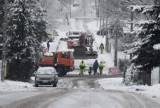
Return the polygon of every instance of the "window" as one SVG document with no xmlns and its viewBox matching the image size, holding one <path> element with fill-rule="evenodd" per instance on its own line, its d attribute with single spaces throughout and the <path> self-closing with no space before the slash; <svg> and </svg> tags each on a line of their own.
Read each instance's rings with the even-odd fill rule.
<svg viewBox="0 0 160 108">
<path fill-rule="evenodd" d="M 66 52 L 61 52 L 61 57 L 64 58 L 69 58 L 69 54 Z"/>
</svg>

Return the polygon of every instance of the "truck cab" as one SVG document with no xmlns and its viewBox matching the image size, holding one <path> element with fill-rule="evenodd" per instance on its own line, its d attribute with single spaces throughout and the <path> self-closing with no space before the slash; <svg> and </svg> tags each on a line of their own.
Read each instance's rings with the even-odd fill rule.
<svg viewBox="0 0 160 108">
<path fill-rule="evenodd" d="M 56 70 L 57 71 L 59 76 L 63 76 L 67 74 L 67 72 L 75 70 L 74 69 L 74 61 L 73 52 L 72 50 L 68 50 L 66 51 L 61 51 L 50 53 L 49 52 L 45 53 L 43 59 L 38 63 L 40 67 L 41 66 L 53 66 Z"/>
</svg>

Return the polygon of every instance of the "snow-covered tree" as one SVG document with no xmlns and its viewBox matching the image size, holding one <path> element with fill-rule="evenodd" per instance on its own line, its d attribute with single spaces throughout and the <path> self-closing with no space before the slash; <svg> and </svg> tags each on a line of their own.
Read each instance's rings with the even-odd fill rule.
<svg viewBox="0 0 160 108">
<path fill-rule="evenodd" d="M 40 51 L 40 42 L 42 41 L 43 37 L 46 33 L 45 32 L 46 23 L 43 19 L 43 12 L 41 12 L 41 10 L 36 0 L 15 0 L 14 3 L 10 4 L 11 6 L 9 13 L 10 15 L 9 19 L 7 47 L 8 51 L 7 55 L 9 60 L 8 59 L 9 63 L 8 73 L 7 77 L 10 79 L 15 80 L 28 81 L 30 77 L 34 70 L 34 67 L 36 62 L 36 58 L 40 57 L 36 54 Z"/>
<path fill-rule="evenodd" d="M 47 21 L 45 20 L 46 14 L 46 10 L 42 8 L 41 7 L 37 2 L 37 5 L 34 9 L 34 13 L 35 17 L 34 22 L 35 25 L 34 32 L 36 35 L 36 39 L 40 42 L 45 41 L 48 37 L 49 34 L 48 34 L 46 30 L 47 26 Z"/>
<path fill-rule="evenodd" d="M 124 82 L 126 85 L 130 85 L 137 84 L 135 85 L 139 84 L 142 84 L 142 79 L 140 79 L 140 77 L 141 71 L 133 64 L 135 63 L 131 64 L 130 67 L 126 70 L 125 79 L 124 77 Z"/>
<path fill-rule="evenodd" d="M 160 6 L 156 5 L 151 5 L 153 6 L 133 6 L 133 10 L 139 13 L 143 13 L 147 18 L 147 20 L 139 22 L 138 25 L 141 29 L 137 34 L 137 41 L 133 44 L 135 44 L 134 53 L 133 51 L 134 59 L 132 61 L 138 68 L 138 69 L 143 71 L 144 73 L 151 74 L 151 70 L 155 67 L 159 66 L 160 62 L 160 51 L 153 48 L 156 44 L 160 43 L 160 37 L 159 39 L 160 29 Z"/>
<path fill-rule="evenodd" d="M 2 36 L 2 30 L 3 18 L 4 14 L 3 9 L 4 0 L 1 0 L 0 3 L 0 39 Z"/>
<path fill-rule="evenodd" d="M 4 14 L 3 16 L 3 2 L 4 4 L 3 0 L 1 0 L 0 3 L 0 42 L 2 42 L 2 30 L 3 18 Z M 0 51 L 0 57 L 1 55 L 2 51 L 1 53 Z"/>
</svg>

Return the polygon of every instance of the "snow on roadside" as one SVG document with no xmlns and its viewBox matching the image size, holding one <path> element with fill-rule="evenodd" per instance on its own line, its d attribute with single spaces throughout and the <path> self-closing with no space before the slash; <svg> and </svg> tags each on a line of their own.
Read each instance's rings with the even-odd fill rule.
<svg viewBox="0 0 160 108">
<path fill-rule="evenodd" d="M 95 25 L 98 25 L 96 23 L 98 22 L 94 21 L 91 21 L 93 22 L 89 22 L 87 25 L 89 30 L 93 33 L 95 40 L 97 44 L 97 46 L 101 46 L 100 45 L 102 42 L 105 46 L 105 39 L 106 41 L 105 37 L 99 36 L 95 33 L 99 30 L 99 27 Z M 101 61 L 105 62 L 105 64 L 106 68 L 113 67 L 114 66 L 113 59 L 110 53 L 107 53 L 106 51 L 102 54 L 101 55 L 99 50 L 98 55 L 98 61 L 100 62 Z"/>
<path fill-rule="evenodd" d="M 32 85 L 34 84 L 23 82 L 15 81 L 5 80 L 4 82 L 0 82 L 0 91 L 6 91 L 4 92 L 8 91 L 10 92 L 13 91 L 31 91 L 36 90 L 34 86 Z"/>
<path fill-rule="evenodd" d="M 160 93 L 159 95 L 160 88 L 160 84 L 155 85 L 151 86 L 143 85 L 137 85 L 127 86 L 122 83 L 123 79 L 124 78 L 108 78 L 106 79 L 100 79 L 96 81 L 103 87 L 101 88 L 103 88 L 107 90 L 117 90 L 130 92 L 134 92 L 138 93 L 143 94 L 146 96 L 150 97 L 156 100 L 157 100 L 157 97 L 159 101 L 160 97 Z"/>
</svg>

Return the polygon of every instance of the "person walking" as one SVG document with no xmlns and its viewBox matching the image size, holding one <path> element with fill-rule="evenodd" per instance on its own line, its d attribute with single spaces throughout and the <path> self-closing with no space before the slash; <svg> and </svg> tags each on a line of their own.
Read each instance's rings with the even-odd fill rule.
<svg viewBox="0 0 160 108">
<path fill-rule="evenodd" d="M 92 73 L 92 67 L 89 67 L 89 68 L 88 72 L 90 76 Z"/>
<path fill-rule="evenodd" d="M 49 53 L 50 44 L 48 40 L 47 44 L 47 48 Z"/>
<path fill-rule="evenodd" d="M 83 75 L 84 70 L 85 68 L 85 64 L 83 60 L 82 60 L 79 66 L 80 67 L 80 71 L 79 75 Z"/>
<path fill-rule="evenodd" d="M 96 59 L 93 65 L 93 67 L 94 75 L 98 74 L 97 73 L 97 70 L 99 66 L 98 61 Z"/>
<path fill-rule="evenodd" d="M 101 75 L 103 74 L 103 70 L 104 66 L 103 62 L 101 61 L 99 65 L 100 76 Z"/>
<path fill-rule="evenodd" d="M 103 43 L 101 43 L 99 47 L 99 48 L 101 52 L 102 55 L 104 48 L 104 47 Z"/>
</svg>

